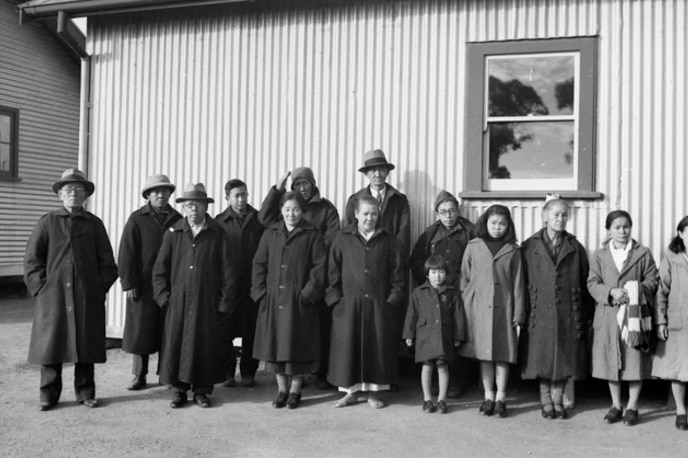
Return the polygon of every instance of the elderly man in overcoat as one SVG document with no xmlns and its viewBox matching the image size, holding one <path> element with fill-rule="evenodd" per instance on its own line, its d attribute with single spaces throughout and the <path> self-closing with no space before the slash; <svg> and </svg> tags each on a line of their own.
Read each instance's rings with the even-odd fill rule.
<svg viewBox="0 0 688 458">
<path fill-rule="evenodd" d="M 359 391 L 369 391 L 368 403 L 375 408 L 384 407 L 385 403 L 375 392 L 390 389 L 397 377 L 397 341 L 394 317 L 399 314 L 398 309 L 404 307 L 406 303 L 404 276 L 406 272 L 394 237 L 376 224 L 379 213 L 377 201 L 372 196 L 361 196 L 356 203 L 357 207 L 355 213 L 358 222 L 342 230 L 333 241 L 328 261 L 328 285 L 325 302 L 332 308 L 333 321 L 328 381 L 347 394 L 335 403 L 335 408 L 357 403 Z"/>
<path fill-rule="evenodd" d="M 93 194 L 95 187 L 79 169 L 67 169 L 51 188 L 62 201 L 62 207 L 43 216 L 31 234 L 24 258 L 24 280 L 29 292 L 36 298 L 28 361 L 41 365 L 41 377 L 39 407 L 42 411 L 49 410 L 58 403 L 62 389 L 62 363 L 75 363 L 74 386 L 77 402 L 89 407 L 97 407 L 93 364 L 106 362 L 105 335 L 105 297 L 118 275 L 111 244 L 102 221 L 82 207 L 86 199 Z"/>
<path fill-rule="evenodd" d="M 236 273 L 235 260 L 231 257 L 226 234 L 213 219 L 207 216 L 207 206 L 215 201 L 208 196 L 202 183 L 186 185 L 183 196 L 176 199 L 176 203 L 183 203 L 185 218 L 174 224 L 165 234 L 153 271 L 154 298 L 159 305 L 167 308 L 160 364 L 160 383 L 172 386 L 173 396 L 170 406 L 175 409 L 187 403 L 187 391 L 192 390 L 195 403 L 203 408 L 210 407 L 210 401 L 207 395 L 212 393 L 213 385 L 224 380 L 225 372 L 221 330 L 223 321 L 236 305 Z"/>
<path fill-rule="evenodd" d="M 255 375 L 260 362 L 252 357 L 258 307 L 250 297 L 252 265 L 254 256 L 265 228 L 259 221 L 257 210 L 248 203 L 248 193 L 246 183 L 239 179 L 230 179 L 225 186 L 225 196 L 229 204 L 225 210 L 216 216 L 215 220 L 226 233 L 229 241 L 229 245 L 240 258 L 237 274 L 239 300 L 238 305 L 229 321 L 224 337 L 227 354 L 226 380 L 222 383 L 226 387 L 236 386 L 235 375 L 237 360 L 232 342 L 234 337 L 242 337 L 242 344 L 239 368 L 243 387 L 255 387 Z"/>
<path fill-rule="evenodd" d="M 146 204 L 131 214 L 123 230 L 119 251 L 118 263 L 122 288 L 127 294 L 125 322 L 122 343 L 122 350 L 132 354 L 133 363 L 132 372 L 134 377 L 127 387 L 128 390 L 138 390 L 145 387 L 148 370 L 149 355 L 156 353 L 160 350 L 164 317 L 162 311 L 153 298 L 152 271 L 165 231 L 181 218 L 181 214 L 169 205 L 169 198 L 176 188 L 165 174 L 149 176 L 142 191 L 143 198 L 147 200 Z"/>
</svg>

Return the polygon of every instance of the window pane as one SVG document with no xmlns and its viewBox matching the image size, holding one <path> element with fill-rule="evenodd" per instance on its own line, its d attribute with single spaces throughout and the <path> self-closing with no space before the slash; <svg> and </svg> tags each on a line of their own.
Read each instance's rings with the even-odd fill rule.
<svg viewBox="0 0 688 458">
<path fill-rule="evenodd" d="M 10 143 L 11 137 L 10 139 L 11 131 L 11 117 L 0 113 L 0 143 L 5 144 Z"/>
<path fill-rule="evenodd" d="M 523 179 L 572 178 L 574 173 L 574 121 L 557 122 L 497 123 L 489 123 L 489 160 L 488 179 Z"/>
<path fill-rule="evenodd" d="M 0 171 L 5 171 L 9 172 L 11 164 L 10 163 L 10 149 L 9 145 L 2 143 L 0 146 Z"/>
<path fill-rule="evenodd" d="M 488 110 L 489 116 L 522 116 L 573 115 L 575 84 L 575 55 L 510 56 L 491 57 L 487 59 L 489 95 Z"/>
</svg>

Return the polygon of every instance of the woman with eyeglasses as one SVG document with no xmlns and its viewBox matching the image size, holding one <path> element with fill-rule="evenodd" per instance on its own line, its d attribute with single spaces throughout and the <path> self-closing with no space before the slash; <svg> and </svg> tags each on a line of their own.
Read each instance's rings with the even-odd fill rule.
<svg viewBox="0 0 688 458">
<path fill-rule="evenodd" d="M 287 192 L 282 195 L 279 205 L 282 220 L 267 228 L 261 239 L 253 261 L 251 298 L 259 305 L 254 346 L 253 358 L 265 361 L 265 369 L 276 374 L 278 393 L 272 404 L 274 408 L 298 408 L 301 400 L 301 389 L 305 375 L 318 371 L 320 356 L 320 333 L 318 304 L 324 296 L 326 277 L 327 250 L 321 233 L 315 226 L 302 217 L 307 204 L 299 192 Z"/>
</svg>

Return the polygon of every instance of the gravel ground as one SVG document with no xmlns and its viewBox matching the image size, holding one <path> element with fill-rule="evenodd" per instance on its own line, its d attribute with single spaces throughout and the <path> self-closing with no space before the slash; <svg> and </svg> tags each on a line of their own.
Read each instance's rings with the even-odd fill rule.
<svg viewBox="0 0 688 458">
<path fill-rule="evenodd" d="M 503 419 L 481 417 L 477 412 L 482 397 L 476 388 L 462 398 L 450 401 L 448 415 L 421 413 L 422 395 L 415 369 L 400 380 L 400 392 L 388 395 L 386 408 L 376 411 L 363 402 L 356 406 L 334 409 L 331 403 L 339 397 L 337 391 L 319 391 L 311 384 L 304 391 L 304 400 L 299 410 L 273 409 L 270 404 L 276 390 L 273 378 L 259 371 L 255 388 L 225 388 L 217 386 L 212 396 L 213 408 L 203 409 L 191 404 L 176 410 L 169 409 L 170 392 L 157 384 L 138 392 L 131 392 L 124 389 L 130 379 L 130 357 L 118 349 L 108 350 L 108 363 L 96 366 L 97 395 L 102 407 L 90 410 L 74 402 L 72 366 L 65 366 L 62 399 L 54 410 L 40 413 L 37 408 L 39 374 L 38 367 L 26 363 L 33 301 L 0 285 L 0 457 L 41 457 L 56 456 L 121 457 L 304 456 L 324 457 L 411 456 L 621 456 L 625 457 L 686 456 L 688 452 L 688 433 L 674 429 L 674 413 L 666 406 L 666 385 L 662 382 L 648 383 L 641 399 L 641 423 L 635 427 L 603 424 L 602 418 L 610 404 L 606 384 L 594 380 L 578 384 L 577 403 L 568 420 L 546 420 L 540 417 L 537 383 L 513 380 L 508 395 L 508 417 Z"/>
</svg>

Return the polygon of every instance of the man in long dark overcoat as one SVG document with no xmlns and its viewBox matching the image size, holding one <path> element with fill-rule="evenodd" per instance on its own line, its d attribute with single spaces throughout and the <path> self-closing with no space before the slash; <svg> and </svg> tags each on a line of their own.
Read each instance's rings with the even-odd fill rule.
<svg viewBox="0 0 688 458">
<path fill-rule="evenodd" d="M 357 202 L 356 216 L 358 223 L 342 230 L 333 241 L 328 261 L 328 285 L 325 302 L 332 308 L 333 321 L 328 381 L 348 394 L 334 404 L 337 408 L 357 402 L 359 391 L 370 391 L 368 402 L 375 408 L 383 407 L 384 403 L 374 392 L 390 389 L 390 385 L 397 380 L 397 343 L 395 321 L 399 308 L 406 305 L 404 276 L 406 272 L 394 237 L 383 228 L 377 228 L 378 208 L 377 202 L 372 196 L 362 196 Z"/>
<path fill-rule="evenodd" d="M 123 230 L 119 251 L 118 262 L 122 287 L 127 296 L 125 322 L 122 343 L 122 350 L 133 355 L 133 363 L 132 372 L 134 377 L 126 389 L 139 390 L 146 386 L 146 377 L 148 370 L 149 355 L 156 353 L 160 350 L 164 317 L 162 310 L 153 298 L 152 271 L 165 231 L 181 218 L 181 214 L 169 205 L 169 199 L 175 188 L 166 175 L 153 175 L 148 178 L 142 192 L 143 198 L 147 200 L 146 204 L 131 214 Z"/>
<path fill-rule="evenodd" d="M 111 244 L 102 221 L 83 207 L 84 202 L 94 191 L 95 187 L 78 168 L 64 171 L 60 180 L 53 184 L 52 188 L 62 201 L 62 207 L 43 216 L 33 231 L 28 243 L 24 260 L 24 280 L 28 290 L 36 299 L 28 361 L 41 366 L 39 410 L 49 410 L 58 403 L 62 389 L 62 363 L 75 363 L 74 387 L 77 401 L 88 407 L 96 407 L 98 403 L 95 397 L 94 364 L 106 362 L 105 335 L 105 297 L 118 275 Z"/>
<path fill-rule="evenodd" d="M 287 179 L 291 176 L 291 190 L 300 193 L 306 202 L 303 218 L 311 223 L 322 233 L 327 250 L 340 229 L 340 220 L 338 211 L 335 205 L 321 195 L 311 168 L 302 166 L 284 174 L 270 190 L 263 203 L 259 215 L 260 221 L 266 227 L 270 227 L 281 220 L 279 203 L 286 190 Z M 332 388 L 326 379 L 326 369 L 328 365 L 330 336 L 332 323 L 331 310 L 321 301 L 317 306 L 320 313 L 319 315 L 321 342 L 320 353 L 321 357 L 320 362 L 321 369 L 316 374 L 316 386 L 321 389 Z"/>
<path fill-rule="evenodd" d="M 246 183 L 238 179 L 232 179 L 225 184 L 225 195 L 229 204 L 225 210 L 216 216 L 215 220 L 227 234 L 230 246 L 234 252 L 240 255 L 240 261 L 237 275 L 239 300 L 238 305 L 228 322 L 228 326 L 224 334 L 225 348 L 227 352 L 227 360 L 226 379 L 223 383 L 224 386 L 231 387 L 236 385 L 235 374 L 237 361 L 232 341 L 234 337 L 242 337 L 241 353 L 239 366 L 242 386 L 247 387 L 255 387 L 255 375 L 260 362 L 252 357 L 258 307 L 250 298 L 251 278 L 253 259 L 265 227 L 258 221 L 258 211 L 248 203 L 248 193 Z"/>
<path fill-rule="evenodd" d="M 210 407 L 210 401 L 207 395 L 212 393 L 213 385 L 223 381 L 225 375 L 224 354 L 222 343 L 221 323 L 236 305 L 235 261 L 231 257 L 226 234 L 213 219 L 207 216 L 207 205 L 215 201 L 208 197 L 203 183 L 186 185 L 183 196 L 176 199 L 176 203 L 184 203 L 185 218 L 174 224 L 165 234 L 153 271 L 154 298 L 161 307 L 167 307 L 160 365 L 160 383 L 173 387 L 173 396 L 170 406 L 177 409 L 187 402 L 187 390 L 193 390 L 195 403 L 202 407 Z"/>
</svg>

